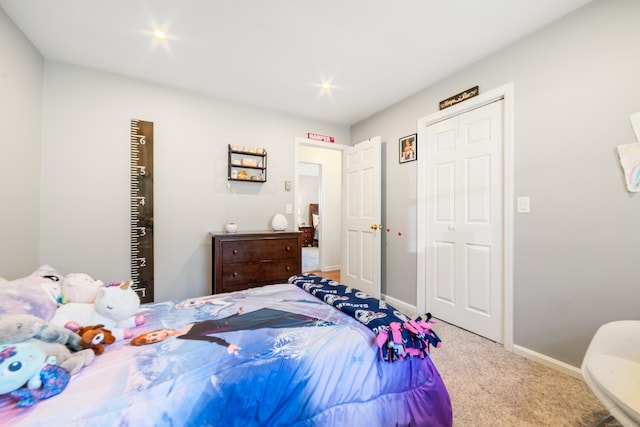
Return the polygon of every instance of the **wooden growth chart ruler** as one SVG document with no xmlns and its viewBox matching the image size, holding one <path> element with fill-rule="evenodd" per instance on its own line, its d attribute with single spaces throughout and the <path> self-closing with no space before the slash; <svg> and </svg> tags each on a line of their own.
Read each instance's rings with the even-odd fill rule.
<svg viewBox="0 0 640 427">
<path fill-rule="evenodd" d="M 133 287 L 139 295 L 142 303 L 154 302 L 154 261 L 153 254 L 154 248 L 153 223 L 153 122 L 131 119 L 131 167 L 130 171 L 131 177 L 130 183 L 131 197 L 130 203 L 131 209 L 131 278 L 133 282 Z"/>
</svg>

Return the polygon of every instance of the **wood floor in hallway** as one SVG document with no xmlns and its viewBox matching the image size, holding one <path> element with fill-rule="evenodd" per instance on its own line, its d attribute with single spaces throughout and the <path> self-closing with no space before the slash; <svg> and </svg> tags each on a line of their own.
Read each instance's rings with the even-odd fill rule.
<svg viewBox="0 0 640 427">
<path fill-rule="evenodd" d="M 308 272 L 315 275 L 333 280 L 337 282 L 340 282 L 341 274 L 340 276 L 341 270 L 333 270 L 331 271 L 324 271 L 326 272 L 318 271 L 314 271 Z"/>
</svg>

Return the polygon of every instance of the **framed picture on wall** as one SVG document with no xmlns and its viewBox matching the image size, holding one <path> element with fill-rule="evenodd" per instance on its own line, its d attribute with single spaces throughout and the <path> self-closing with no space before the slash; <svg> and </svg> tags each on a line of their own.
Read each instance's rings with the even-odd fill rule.
<svg viewBox="0 0 640 427">
<path fill-rule="evenodd" d="M 404 163 L 416 160 L 417 158 L 417 134 L 412 134 L 399 139 L 399 162 Z"/>
</svg>

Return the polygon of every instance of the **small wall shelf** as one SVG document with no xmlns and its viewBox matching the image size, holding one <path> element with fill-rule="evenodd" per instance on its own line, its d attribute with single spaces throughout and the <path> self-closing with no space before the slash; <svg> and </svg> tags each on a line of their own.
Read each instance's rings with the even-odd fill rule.
<svg viewBox="0 0 640 427">
<path fill-rule="evenodd" d="M 253 147 L 249 148 L 232 146 L 228 144 L 228 181 L 238 181 L 263 183 L 267 181 L 267 154 L 265 149 Z"/>
</svg>

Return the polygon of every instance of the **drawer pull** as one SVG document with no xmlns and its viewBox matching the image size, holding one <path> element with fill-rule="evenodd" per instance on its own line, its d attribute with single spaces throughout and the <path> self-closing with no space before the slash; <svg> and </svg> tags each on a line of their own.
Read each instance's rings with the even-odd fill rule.
<svg viewBox="0 0 640 427">
<path fill-rule="evenodd" d="M 233 277 L 238 277 L 238 273 L 236 272 L 234 272 L 233 275 Z"/>
<path fill-rule="evenodd" d="M 286 250 L 288 253 L 291 249 L 290 246 L 286 246 Z"/>
<path fill-rule="evenodd" d="M 237 255 L 238 254 L 238 250 L 236 249 L 234 249 L 233 252 L 234 255 Z"/>
<path fill-rule="evenodd" d="M 291 269 L 288 265 L 286 268 L 286 271 L 290 271 Z"/>
</svg>

